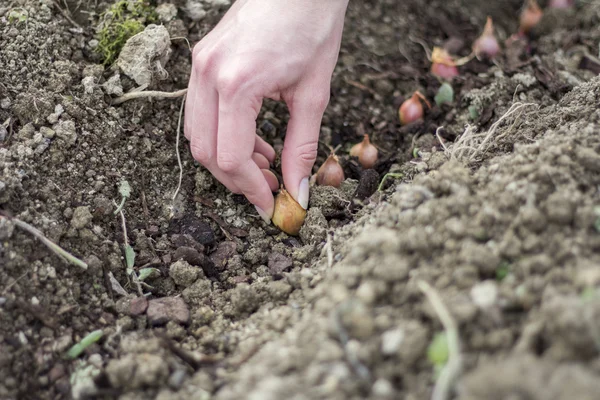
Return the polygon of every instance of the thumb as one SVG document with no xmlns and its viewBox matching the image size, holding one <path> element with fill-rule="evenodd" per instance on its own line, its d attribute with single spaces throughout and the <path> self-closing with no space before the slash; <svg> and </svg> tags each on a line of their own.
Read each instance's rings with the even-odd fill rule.
<svg viewBox="0 0 600 400">
<path fill-rule="evenodd" d="M 307 95 L 299 96 L 297 92 L 292 102 L 287 104 L 291 115 L 288 125 L 282 155 L 282 170 L 284 183 L 287 190 L 296 201 L 304 208 L 308 208 L 309 192 L 309 180 L 317 155 L 320 127 L 323 114 L 329 100 L 329 92 L 320 88 Z"/>
</svg>

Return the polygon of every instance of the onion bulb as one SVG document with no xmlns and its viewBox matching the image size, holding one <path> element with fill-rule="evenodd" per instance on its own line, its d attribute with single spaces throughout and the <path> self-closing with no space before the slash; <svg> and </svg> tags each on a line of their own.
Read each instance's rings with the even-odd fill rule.
<svg viewBox="0 0 600 400">
<path fill-rule="evenodd" d="M 273 212 L 272 223 L 283 231 L 290 235 L 294 236 L 298 235 L 301 227 L 304 222 L 307 212 L 281 185 L 280 191 L 275 198 L 274 214 Z"/>
<path fill-rule="evenodd" d="M 325 186 L 331 186 L 339 188 L 341 184 L 345 178 L 343 170 L 336 155 L 332 153 L 321 166 L 318 170 L 316 175 L 316 180 L 318 185 Z"/>
<path fill-rule="evenodd" d="M 431 67 L 431 73 L 441 78 L 447 79 L 451 79 L 459 75 L 458 69 L 454 60 L 452 57 L 444 48 L 434 47 L 431 57 L 432 64 Z"/>
<path fill-rule="evenodd" d="M 473 51 L 478 58 L 483 56 L 491 59 L 495 57 L 500 50 L 499 44 L 494 34 L 494 29 L 492 19 L 488 15 L 487 21 L 482 34 L 475 42 L 473 46 Z"/>
<path fill-rule="evenodd" d="M 370 142 L 369 136 L 365 133 L 363 141 L 353 146 L 350 151 L 350 155 L 353 156 L 358 157 L 359 162 L 363 168 L 368 169 L 372 168 L 378 160 L 378 151 L 376 147 Z"/>
<path fill-rule="evenodd" d="M 524 34 L 528 34 L 533 27 L 537 25 L 540 21 L 542 17 L 543 13 L 536 0 L 527 0 L 526 6 L 521 13 L 520 18 L 520 24 L 519 33 Z"/>
<path fill-rule="evenodd" d="M 574 0 L 551 0 L 549 4 L 549 8 L 553 8 L 564 9 L 569 8 L 573 6 Z"/>
<path fill-rule="evenodd" d="M 414 122 L 423 118 L 424 112 L 423 107 L 420 101 L 421 99 L 426 103 L 429 108 L 431 108 L 431 106 L 424 96 L 418 91 L 415 91 L 413 95 L 408 99 L 403 102 L 399 109 L 399 117 L 401 125 L 405 125 Z"/>
</svg>

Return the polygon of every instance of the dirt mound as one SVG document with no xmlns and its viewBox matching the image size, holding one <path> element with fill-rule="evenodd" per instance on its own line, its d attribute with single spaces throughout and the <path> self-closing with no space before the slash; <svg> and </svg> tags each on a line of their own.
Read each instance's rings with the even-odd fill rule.
<svg viewBox="0 0 600 400">
<path fill-rule="evenodd" d="M 397 106 L 416 89 L 432 99 L 442 83 L 430 74 L 424 47 L 444 46 L 465 57 L 488 14 L 494 17 L 500 39 L 507 39 L 515 29 L 520 0 L 488 8 L 475 1 L 431 2 L 425 10 L 420 1 L 371 1 L 351 3 L 339 64 L 333 77 L 332 100 L 323 120 L 319 163 L 337 146 L 347 179 L 340 189 L 313 187 L 307 222 L 297 239 L 263 223 L 243 197 L 230 194 L 193 161 L 183 143 L 175 150 L 180 100 L 141 99 L 115 106 L 111 99 L 136 85 L 114 69 L 101 67 L 93 27 L 109 3 L 83 10 L 68 1 L 72 16 L 56 2 L 20 0 L 9 7 L 0 6 L 0 269 L 0 399 L 33 398 L 282 399 L 429 398 L 437 375 L 427 348 L 442 329 L 439 317 L 419 289 L 419 281 L 428 282 L 439 294 L 458 326 L 463 363 L 456 398 L 505 398 L 515 391 L 539 399 L 595 398 L 597 392 L 600 220 L 598 189 L 600 182 L 600 84 L 592 51 L 600 38 L 600 7 L 588 2 L 564 13 L 550 13 L 531 42 L 507 52 L 495 63 L 473 60 L 452 83 L 454 103 L 433 106 L 423 121 L 403 127 L 398 124 Z M 173 91 L 187 86 L 191 52 L 181 35 L 196 43 L 218 20 L 228 2 L 191 0 L 162 6 L 172 52 L 157 90 Z M 267 101 L 257 123 L 258 132 L 280 151 L 288 113 L 282 105 Z M 383 157 L 366 173 L 346 152 L 368 132 Z M 87 270 L 65 262 L 9 218 L 27 222 L 87 264 Z M 102 331 L 102 337 L 76 356 L 66 357 L 67 351 L 91 332 Z M 124 180 L 130 188 L 121 217 L 118 210 Z M 182 188 L 173 201 L 180 173 L 176 151 L 182 155 Z M 136 283 L 128 269 L 145 279 Z"/>
</svg>

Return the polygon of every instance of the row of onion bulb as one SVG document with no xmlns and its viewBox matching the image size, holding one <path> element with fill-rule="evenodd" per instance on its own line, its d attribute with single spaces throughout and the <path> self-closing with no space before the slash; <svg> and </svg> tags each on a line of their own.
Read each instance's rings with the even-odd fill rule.
<svg viewBox="0 0 600 400">
<path fill-rule="evenodd" d="M 285 232 L 292 235 L 298 235 L 307 213 L 292 197 L 285 189 L 281 188 L 275 200 L 275 209 L 272 222 Z M 500 52 L 500 45 L 494 33 L 494 28 L 492 18 L 488 17 L 482 33 L 474 43 L 472 49 L 472 57 L 492 59 Z M 344 172 L 337 156 L 333 150 L 314 176 L 317 185 L 328 186 L 339 188 L 345 178 Z M 431 73 L 443 79 L 451 79 L 460 74 L 457 68 L 460 64 L 443 48 L 435 47 L 431 55 Z M 402 103 L 398 112 L 401 125 L 409 124 L 422 119 L 424 114 L 423 102 L 431 109 L 430 102 L 417 90 L 413 95 Z M 378 159 L 378 149 L 370 141 L 369 136 L 365 134 L 362 142 L 354 145 L 350 151 L 350 156 L 356 157 L 363 168 L 368 169 L 373 168 Z M 541 20 L 543 12 L 535 0 L 527 0 L 520 17 L 519 36 L 526 36 Z M 573 4 L 574 0 L 550 0 L 549 8 L 570 8 Z M 470 60 L 471 56 L 464 59 Z"/>
<path fill-rule="evenodd" d="M 286 190 L 282 187 L 276 197 L 274 212 L 272 219 L 273 223 L 283 231 L 291 235 L 298 235 L 307 213 L 305 209 L 300 206 Z M 324 186 L 330 186 L 339 188 L 345 179 L 344 172 L 338 157 L 333 150 L 328 157 L 318 170 L 314 177 L 317 185 Z M 356 157 L 363 168 L 368 169 L 373 168 L 377 161 L 378 157 L 378 150 L 370 141 L 369 136 L 365 134 L 362 142 L 353 146 L 350 151 L 350 155 Z"/>
</svg>

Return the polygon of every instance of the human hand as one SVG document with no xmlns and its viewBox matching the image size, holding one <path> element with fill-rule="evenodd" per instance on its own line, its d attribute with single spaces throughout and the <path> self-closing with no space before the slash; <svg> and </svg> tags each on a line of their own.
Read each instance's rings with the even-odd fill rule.
<svg viewBox="0 0 600 400">
<path fill-rule="evenodd" d="M 308 205 L 309 189 L 308 181 L 316 158 L 321 120 L 329 99 L 331 76 L 338 57 L 347 0 L 237 0 L 216 27 L 195 46 L 193 52 L 193 64 L 185 108 L 185 135 L 190 141 L 191 154 L 231 191 L 244 194 L 267 223 L 271 219 L 274 206 L 273 191 L 277 190 L 278 180 L 268 167 L 275 157 L 274 149 L 256 134 L 256 120 L 264 98 L 286 101 L 290 114 L 282 157 L 282 169 L 284 184 L 288 191 L 305 209 Z"/>
</svg>

